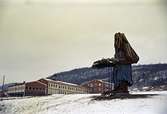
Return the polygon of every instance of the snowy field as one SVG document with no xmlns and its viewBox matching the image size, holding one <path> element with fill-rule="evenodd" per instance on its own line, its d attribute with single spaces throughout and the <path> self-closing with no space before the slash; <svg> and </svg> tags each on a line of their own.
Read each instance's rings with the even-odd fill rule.
<svg viewBox="0 0 167 114">
<path fill-rule="evenodd" d="M 64 95 L 59 95 L 61 94 L 56 95 L 41 97 L 24 98 L 18 99 L 6 100 L 0 101 L 0 114 L 167 114 L 167 91 L 162 91 L 164 92 L 137 92 L 140 94 L 159 94 L 159 95 L 146 98 L 130 99 L 126 99 L 102 100 L 98 101 L 94 100 L 92 100 L 92 96 L 96 96 L 95 95 L 89 94 L 84 94 Z"/>
</svg>

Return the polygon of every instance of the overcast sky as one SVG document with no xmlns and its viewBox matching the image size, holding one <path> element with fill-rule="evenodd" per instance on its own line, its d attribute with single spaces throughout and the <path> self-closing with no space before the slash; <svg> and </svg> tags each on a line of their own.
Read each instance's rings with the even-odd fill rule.
<svg viewBox="0 0 167 114">
<path fill-rule="evenodd" d="M 76 68 L 91 66 L 92 62 L 98 59 L 104 58 L 113 57 L 114 53 L 114 33 L 120 31 L 125 33 L 129 41 L 140 57 L 139 64 L 162 63 L 167 63 L 167 55 L 166 51 L 167 47 L 167 15 L 166 2 L 159 0 L 141 0 L 124 0 L 123 2 L 120 0 L 0 0 L 0 80 L 2 79 L 2 75 L 6 75 L 7 82 L 15 82 L 35 80 L 50 75 L 57 72 L 69 70 Z"/>
</svg>

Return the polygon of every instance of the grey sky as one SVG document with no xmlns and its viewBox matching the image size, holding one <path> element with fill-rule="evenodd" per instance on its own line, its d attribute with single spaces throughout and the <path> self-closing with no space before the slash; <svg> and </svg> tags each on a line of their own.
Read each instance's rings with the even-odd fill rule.
<svg viewBox="0 0 167 114">
<path fill-rule="evenodd" d="M 137 2 L 134 0 L 125 0 L 123 2 L 116 0 L 67 0 L 54 0 L 33 0 L 1 0 L 0 3 L 0 80 L 3 74 L 5 74 L 7 78 L 7 82 L 21 81 L 25 80 L 28 81 L 33 80 L 50 75 L 56 72 L 67 70 L 75 68 L 91 66 L 92 62 L 103 57 L 112 57 L 114 53 L 113 40 L 114 33 L 119 31 L 124 32 L 131 44 L 140 56 L 140 60 L 139 64 L 160 63 L 167 63 L 167 55 L 166 51 L 167 47 L 166 43 L 167 41 L 167 13 L 166 4 L 164 1 L 156 0 L 150 0 Z"/>
</svg>

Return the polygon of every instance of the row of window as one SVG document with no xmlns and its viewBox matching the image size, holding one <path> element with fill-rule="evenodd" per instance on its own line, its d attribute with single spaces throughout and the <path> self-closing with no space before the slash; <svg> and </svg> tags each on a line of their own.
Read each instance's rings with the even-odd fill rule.
<svg viewBox="0 0 167 114">
<path fill-rule="evenodd" d="M 26 87 L 24 86 L 12 86 L 14 87 L 9 87 L 8 90 L 19 89 L 24 89 Z"/>
<path fill-rule="evenodd" d="M 102 83 L 89 83 L 88 86 L 91 87 L 97 86 L 101 87 L 102 85 Z M 113 85 L 110 84 L 103 84 L 104 87 L 109 87 Z"/>
<path fill-rule="evenodd" d="M 81 93 L 79 92 L 74 92 L 67 90 L 54 89 L 49 89 L 48 92 L 50 94 L 68 94 L 77 93 Z"/>
<path fill-rule="evenodd" d="M 13 90 L 13 92 L 18 91 L 23 91 L 25 88 L 17 88 L 11 87 L 13 88 L 8 88 L 8 91 L 12 92 Z M 40 88 L 30 87 L 26 87 L 26 91 L 27 90 L 45 90 L 45 88 Z"/>
<path fill-rule="evenodd" d="M 98 86 L 102 86 L 102 83 L 92 83 L 88 84 L 89 87 Z"/>
<path fill-rule="evenodd" d="M 76 88 L 63 85 L 60 85 L 51 83 L 47 85 L 50 87 L 60 88 L 58 89 L 62 88 L 60 89 L 65 89 L 72 90 L 81 91 L 81 88 L 76 87 Z"/>
<path fill-rule="evenodd" d="M 45 90 L 45 88 L 40 88 L 30 87 L 26 87 L 26 90 Z"/>
</svg>

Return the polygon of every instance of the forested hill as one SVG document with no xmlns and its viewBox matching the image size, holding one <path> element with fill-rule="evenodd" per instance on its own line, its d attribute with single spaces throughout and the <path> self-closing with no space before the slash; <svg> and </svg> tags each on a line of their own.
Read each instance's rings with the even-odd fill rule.
<svg viewBox="0 0 167 114">
<path fill-rule="evenodd" d="M 152 64 L 148 65 L 143 65 L 133 66 L 133 73 L 134 87 L 152 86 L 154 86 L 167 85 L 167 64 Z M 80 84 L 86 81 L 92 80 L 95 79 L 102 79 L 108 81 L 111 79 L 112 81 L 112 78 L 109 79 L 109 77 L 112 77 L 111 68 L 96 69 L 92 68 L 78 68 L 80 69 L 76 69 L 69 71 L 63 72 L 54 74 L 54 75 L 47 77 L 50 79 L 64 81 L 72 83 Z"/>
</svg>

